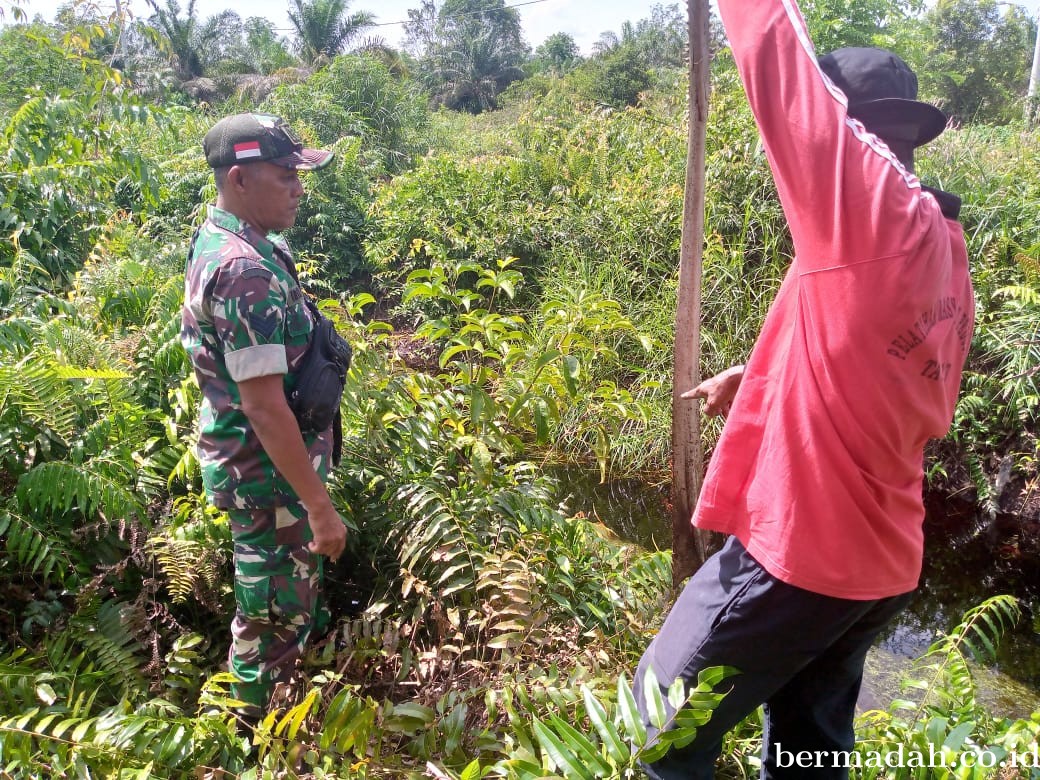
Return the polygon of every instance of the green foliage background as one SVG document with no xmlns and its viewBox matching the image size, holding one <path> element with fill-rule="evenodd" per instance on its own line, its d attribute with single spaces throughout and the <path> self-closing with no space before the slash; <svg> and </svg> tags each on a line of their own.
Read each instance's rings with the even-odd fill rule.
<svg viewBox="0 0 1040 780">
<path fill-rule="evenodd" d="M 619 777 L 645 758 L 692 737 L 727 670 L 713 670 L 691 694 L 699 705 L 659 742 L 646 741 L 625 679 L 668 607 L 671 557 L 630 546 L 565 505 L 545 466 L 554 461 L 596 462 L 603 478 L 667 472 L 672 336 L 686 135 L 683 72 L 655 64 L 641 95 L 605 100 L 610 59 L 648 44 L 644 26 L 626 30 L 600 63 L 540 77 L 530 91 L 507 94 L 506 109 L 476 116 L 433 111 L 414 83 L 381 55 L 346 55 L 274 86 L 256 106 L 287 115 L 304 138 L 337 150 L 335 166 L 307 179 L 309 194 L 292 233 L 307 286 L 356 346 L 344 407 L 347 429 L 344 461 L 329 485 L 350 530 L 349 562 L 330 574 L 337 628 L 317 645 L 251 745 L 238 730 L 221 663 L 230 608 L 230 534 L 226 519 L 205 504 L 192 446 L 200 394 L 178 340 L 186 240 L 214 192 L 198 143 L 216 117 L 250 104 L 241 93 L 218 105 L 147 99 L 98 51 L 111 29 L 75 28 L 66 35 L 34 26 L 0 32 L 0 49 L 38 68 L 0 92 L 0 583 L 0 771 L 9 776 L 193 777 L 298 770 L 316 777 Z M 1017 123 L 949 131 L 919 162 L 923 177 L 965 196 L 964 221 L 978 294 L 978 324 L 954 431 L 928 455 L 931 490 L 970 492 L 984 513 L 1035 511 L 1040 302 L 1039 136 Z M 711 373 L 745 357 L 789 259 L 790 244 L 766 164 L 730 59 L 716 57 L 709 139 L 702 372 Z M 953 756 L 967 750 L 1024 750 L 1038 735 L 1040 720 L 995 718 L 978 703 L 968 659 L 986 657 L 1021 613 L 1017 601 L 1001 596 L 972 611 L 931 649 L 907 678 L 908 695 L 861 722 L 862 750 L 933 745 Z M 728 739 L 721 773 L 734 778 L 753 772 L 759 732 L 753 717 Z"/>
</svg>

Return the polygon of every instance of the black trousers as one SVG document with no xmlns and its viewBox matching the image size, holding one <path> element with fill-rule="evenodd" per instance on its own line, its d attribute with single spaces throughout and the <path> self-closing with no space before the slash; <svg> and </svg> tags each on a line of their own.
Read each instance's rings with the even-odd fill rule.
<svg viewBox="0 0 1040 780">
<path fill-rule="evenodd" d="M 802 751 L 823 751 L 829 756 L 853 749 L 853 722 L 866 653 L 881 630 L 909 603 L 912 593 L 871 601 L 846 600 L 821 595 L 781 582 L 760 566 L 732 536 L 720 552 L 708 560 L 688 582 L 661 630 L 642 657 L 635 680 L 635 694 L 650 735 L 656 733 L 647 716 L 643 678 L 648 668 L 652 667 L 664 695 L 673 680 L 682 677 L 692 688 L 700 671 L 711 666 L 734 666 L 741 672 L 720 682 L 718 690 L 728 692 L 708 723 L 701 727 L 694 742 L 685 748 L 670 750 L 662 760 L 644 767 L 653 780 L 698 780 L 712 777 L 724 734 L 760 705 L 766 705 L 761 778 L 848 778 L 848 772 L 840 759 L 825 758 L 810 768 L 791 764 L 791 756 Z"/>
</svg>

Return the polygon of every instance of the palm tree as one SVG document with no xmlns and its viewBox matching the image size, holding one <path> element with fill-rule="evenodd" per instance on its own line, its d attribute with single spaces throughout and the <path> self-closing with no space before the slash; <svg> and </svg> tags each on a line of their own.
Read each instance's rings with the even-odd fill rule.
<svg viewBox="0 0 1040 780">
<path fill-rule="evenodd" d="M 162 33 L 169 43 L 177 76 L 182 80 L 191 80 L 204 75 L 206 65 L 219 61 L 237 37 L 241 22 L 237 14 L 231 11 L 224 11 L 202 22 L 197 17 L 194 0 L 189 0 L 184 16 L 181 16 L 181 10 L 177 0 L 166 0 L 165 7 L 160 7 L 157 0 L 146 0 L 153 12 L 150 23 Z"/>
<path fill-rule="evenodd" d="M 346 15 L 351 0 L 293 0 L 288 14 L 297 34 L 297 45 L 301 59 L 312 65 L 324 60 L 330 59 L 343 52 L 347 45 L 363 31 L 374 24 L 375 16 L 369 12 L 364 11 Z"/>
<path fill-rule="evenodd" d="M 479 113 L 496 107 L 496 96 L 514 81 L 524 78 L 524 72 L 521 67 L 510 60 L 509 52 L 503 49 L 502 42 L 493 30 L 484 31 L 441 51 L 435 75 L 441 82 L 435 94 L 435 102 L 451 109 Z"/>
<path fill-rule="evenodd" d="M 523 66 L 529 51 L 524 41 L 518 12 L 505 4 L 505 0 L 447 0 L 438 11 L 430 0 L 425 1 L 421 10 L 409 12 L 412 20 L 404 27 L 409 40 L 417 54 L 424 78 L 436 104 L 456 110 L 463 110 L 475 113 L 495 107 L 495 98 L 511 83 L 524 77 Z"/>
</svg>

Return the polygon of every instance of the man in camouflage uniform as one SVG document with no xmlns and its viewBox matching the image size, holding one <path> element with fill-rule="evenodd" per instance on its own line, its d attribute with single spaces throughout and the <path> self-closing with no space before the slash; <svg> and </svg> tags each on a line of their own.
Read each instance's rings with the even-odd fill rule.
<svg viewBox="0 0 1040 780">
<path fill-rule="evenodd" d="M 229 513 L 234 542 L 236 610 L 228 665 L 236 678 L 231 694 L 248 705 L 243 715 L 254 723 L 266 707 L 276 682 L 288 680 L 309 636 L 327 621 L 321 603 L 322 555 L 335 560 L 345 548 L 345 528 L 324 486 L 333 447 L 332 431 L 303 434 L 286 401 L 316 326 L 305 304 L 288 247 L 276 232 L 292 227 L 303 190 L 298 171 L 319 169 L 331 162 L 332 152 L 305 148 L 279 117 L 262 114 L 239 114 L 220 120 L 206 135 L 203 144 L 207 161 L 213 169 L 219 197 L 193 241 L 187 262 L 181 339 L 191 358 L 203 396 L 198 449 L 206 491 L 213 504 Z"/>
</svg>

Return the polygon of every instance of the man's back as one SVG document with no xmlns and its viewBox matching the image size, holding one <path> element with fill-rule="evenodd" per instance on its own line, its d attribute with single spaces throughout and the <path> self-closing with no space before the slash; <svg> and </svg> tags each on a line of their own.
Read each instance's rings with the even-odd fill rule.
<svg viewBox="0 0 1040 780">
<path fill-rule="evenodd" d="M 755 113 L 793 237 L 796 255 L 754 349 L 709 469 L 694 518 L 696 525 L 734 534 L 772 575 L 799 587 L 839 598 L 876 599 L 916 588 L 922 553 L 922 458 L 925 441 L 948 431 L 970 338 L 974 308 L 965 247 L 953 196 L 925 189 L 888 147 L 846 114 L 846 96 L 822 74 L 797 11 L 779 0 L 752 3 L 720 0 L 723 19 L 739 12 L 742 23 L 728 26 L 735 58 Z"/>
</svg>

